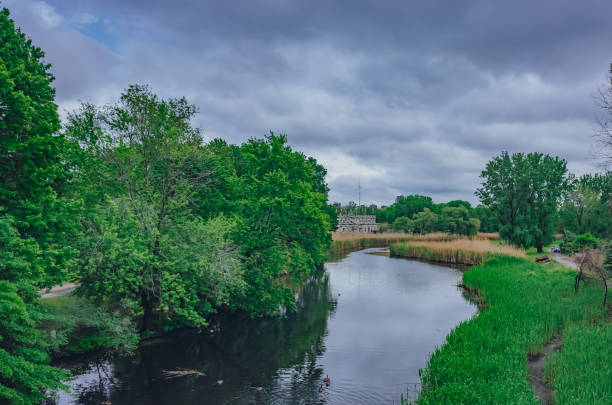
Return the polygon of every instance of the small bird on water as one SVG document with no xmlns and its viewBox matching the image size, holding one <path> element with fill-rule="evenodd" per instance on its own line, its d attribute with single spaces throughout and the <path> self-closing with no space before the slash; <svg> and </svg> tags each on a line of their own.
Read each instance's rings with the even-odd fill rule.
<svg viewBox="0 0 612 405">
<path fill-rule="evenodd" d="M 329 377 L 328 376 L 327 374 L 326 376 L 323 380 L 323 381 L 326 385 L 327 386 L 329 387 L 331 385 L 331 381 Z"/>
<path fill-rule="evenodd" d="M 318 390 L 319 392 L 323 392 L 323 388 L 322 384 L 321 384 Z"/>
</svg>

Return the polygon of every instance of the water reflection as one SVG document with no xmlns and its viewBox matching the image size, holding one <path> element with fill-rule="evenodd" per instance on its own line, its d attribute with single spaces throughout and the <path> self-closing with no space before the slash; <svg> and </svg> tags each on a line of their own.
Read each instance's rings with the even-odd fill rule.
<svg viewBox="0 0 612 405">
<path fill-rule="evenodd" d="M 466 301 L 456 285 L 461 273 L 450 268 L 400 259 L 364 254 L 370 250 L 352 253 L 340 261 L 327 263 L 325 272 L 307 284 L 300 293 L 296 313 L 280 319 L 253 319 L 243 317 L 219 320 L 220 330 L 198 334 L 191 332 L 178 333 L 162 342 L 143 346 L 133 358 L 90 360 L 75 370 L 76 378 L 73 384 L 74 399 L 62 393 L 59 403 L 99 404 L 105 401 L 116 404 L 240 404 L 391 403 L 413 383 L 418 382 L 418 369 L 425 366 L 428 356 L 456 324 L 470 317 L 475 311 L 474 305 Z M 331 386 L 319 388 L 325 375 L 331 376 Z"/>
</svg>

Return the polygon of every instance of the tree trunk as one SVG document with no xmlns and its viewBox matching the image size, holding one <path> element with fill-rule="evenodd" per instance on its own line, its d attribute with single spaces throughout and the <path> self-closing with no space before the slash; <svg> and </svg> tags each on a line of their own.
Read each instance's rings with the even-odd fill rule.
<svg viewBox="0 0 612 405">
<path fill-rule="evenodd" d="M 141 328 L 141 332 L 147 331 L 150 327 L 152 312 L 151 303 L 149 299 L 148 295 L 144 289 L 141 293 L 141 304 L 144 311 L 143 315 Z"/>
</svg>

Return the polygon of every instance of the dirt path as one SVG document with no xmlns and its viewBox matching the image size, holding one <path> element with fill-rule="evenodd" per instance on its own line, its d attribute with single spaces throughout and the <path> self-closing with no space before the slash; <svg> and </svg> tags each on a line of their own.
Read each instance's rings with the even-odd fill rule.
<svg viewBox="0 0 612 405">
<path fill-rule="evenodd" d="M 549 354 L 559 350 L 561 346 L 561 340 L 559 336 L 555 336 L 545 345 L 543 353 L 533 356 L 529 356 L 528 361 L 528 371 L 531 384 L 534 386 L 536 396 L 543 404 L 552 404 L 552 392 L 548 384 L 543 381 L 543 374 L 547 359 Z"/>
<path fill-rule="evenodd" d="M 65 284 L 52 287 L 47 293 L 47 289 L 40 290 L 39 292 L 41 295 L 41 299 L 44 299 L 56 297 L 68 295 L 70 293 L 75 290 L 78 285 L 74 283 L 65 283 Z"/>
<path fill-rule="evenodd" d="M 557 252 L 553 252 L 552 249 L 549 249 L 549 253 L 550 253 L 554 261 L 567 267 L 578 269 L 578 268 L 577 264 L 573 262 L 570 258 L 562 254 Z"/>
</svg>

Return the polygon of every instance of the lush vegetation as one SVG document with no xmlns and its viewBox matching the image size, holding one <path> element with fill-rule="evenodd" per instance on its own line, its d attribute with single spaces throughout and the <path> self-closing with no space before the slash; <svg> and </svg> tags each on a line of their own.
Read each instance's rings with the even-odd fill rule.
<svg viewBox="0 0 612 405">
<path fill-rule="evenodd" d="M 545 376 L 555 394 L 554 399 L 556 404 L 608 404 L 612 402 L 612 379 L 610 373 L 610 366 L 612 362 L 612 351 L 609 346 L 612 341 L 612 322 L 601 322 L 595 325 L 573 324 L 563 330 L 562 343 L 562 350 L 552 354 L 547 361 Z"/>
<path fill-rule="evenodd" d="M 540 265 L 524 259 L 499 256 L 471 269 L 464 274 L 463 281 L 468 288 L 477 290 L 481 300 L 488 306 L 472 319 L 461 324 L 448 335 L 446 343 L 433 353 L 426 369 L 422 371 L 422 392 L 418 402 L 423 404 L 462 403 L 538 403 L 527 375 L 528 354 L 540 353 L 544 344 L 555 334 L 568 332 L 569 339 L 574 342 L 578 336 L 574 336 L 571 327 L 584 329 L 594 321 L 603 320 L 604 310 L 601 306 L 599 286 L 581 290 L 576 295 L 573 290 L 575 271 L 556 265 Z M 595 348 L 595 353 L 579 354 L 582 359 L 575 369 L 573 363 L 576 350 L 572 349 L 566 354 L 561 354 L 552 370 L 558 370 L 552 382 L 553 387 L 566 386 L 555 391 L 556 399 L 568 395 L 567 403 L 605 403 L 609 398 L 609 367 L 598 369 L 600 351 Z M 582 390 L 586 388 L 580 383 L 587 380 L 591 382 L 588 401 L 581 401 L 571 393 L 571 389 Z M 605 333 L 595 332 L 597 339 L 605 339 Z M 572 369 L 572 373 L 562 373 L 564 369 Z"/>
<path fill-rule="evenodd" d="M 564 237 L 560 244 L 561 251 L 565 254 L 572 254 L 577 252 L 581 252 L 587 249 L 597 249 L 600 245 L 600 239 L 594 236 L 589 232 L 579 235 L 575 235 L 570 232 L 567 232 Z"/>
<path fill-rule="evenodd" d="M 48 366 L 49 358 L 43 334 L 37 331 L 36 326 L 43 316 L 36 301 L 38 288 L 55 284 L 63 279 L 70 268 L 75 252 L 68 242 L 76 224 L 72 215 L 76 204 L 61 197 L 66 181 L 66 173 L 63 169 L 61 153 L 66 144 L 64 138 L 57 134 L 60 124 L 51 83 L 53 76 L 48 72 L 49 66 L 42 62 L 44 53 L 15 28 L 7 10 L 3 9 L 0 13 L 0 143 L 0 175 L 2 179 L 0 186 L 0 402 L 21 404 L 36 403 L 47 397 L 47 389 L 59 388 L 66 374 L 58 369 Z"/>
<path fill-rule="evenodd" d="M 0 177 L 0 309 L 0 402 L 37 403 L 55 390 L 67 376 L 61 370 L 48 366 L 50 351 L 60 355 L 107 347 L 126 352 L 142 337 L 180 327 L 205 327 L 211 314 L 221 311 L 238 311 L 254 316 L 272 315 L 295 308 L 294 295 L 287 285 L 300 285 L 322 266 L 331 243 L 330 232 L 336 223 L 334 209 L 327 205 L 326 171 L 315 160 L 291 149 L 285 136 L 272 134 L 262 139 L 252 139 L 237 147 L 217 138 L 207 144 L 191 122 L 198 109 L 183 98 L 160 99 L 148 86 L 129 86 L 116 103 L 102 107 L 86 103 L 70 115 L 61 129 L 48 65 L 43 62 L 44 53 L 15 27 L 6 8 L 0 14 Z M 78 283 L 77 297 L 61 297 L 41 305 L 36 290 L 67 281 Z"/>
<path fill-rule="evenodd" d="M 612 171 L 602 174 L 586 174 L 577 179 L 573 177 L 570 178 L 570 188 L 564 198 L 559 210 L 559 228 L 563 233 L 579 235 L 589 233 L 599 238 L 608 239 L 612 238 Z"/>
</svg>

